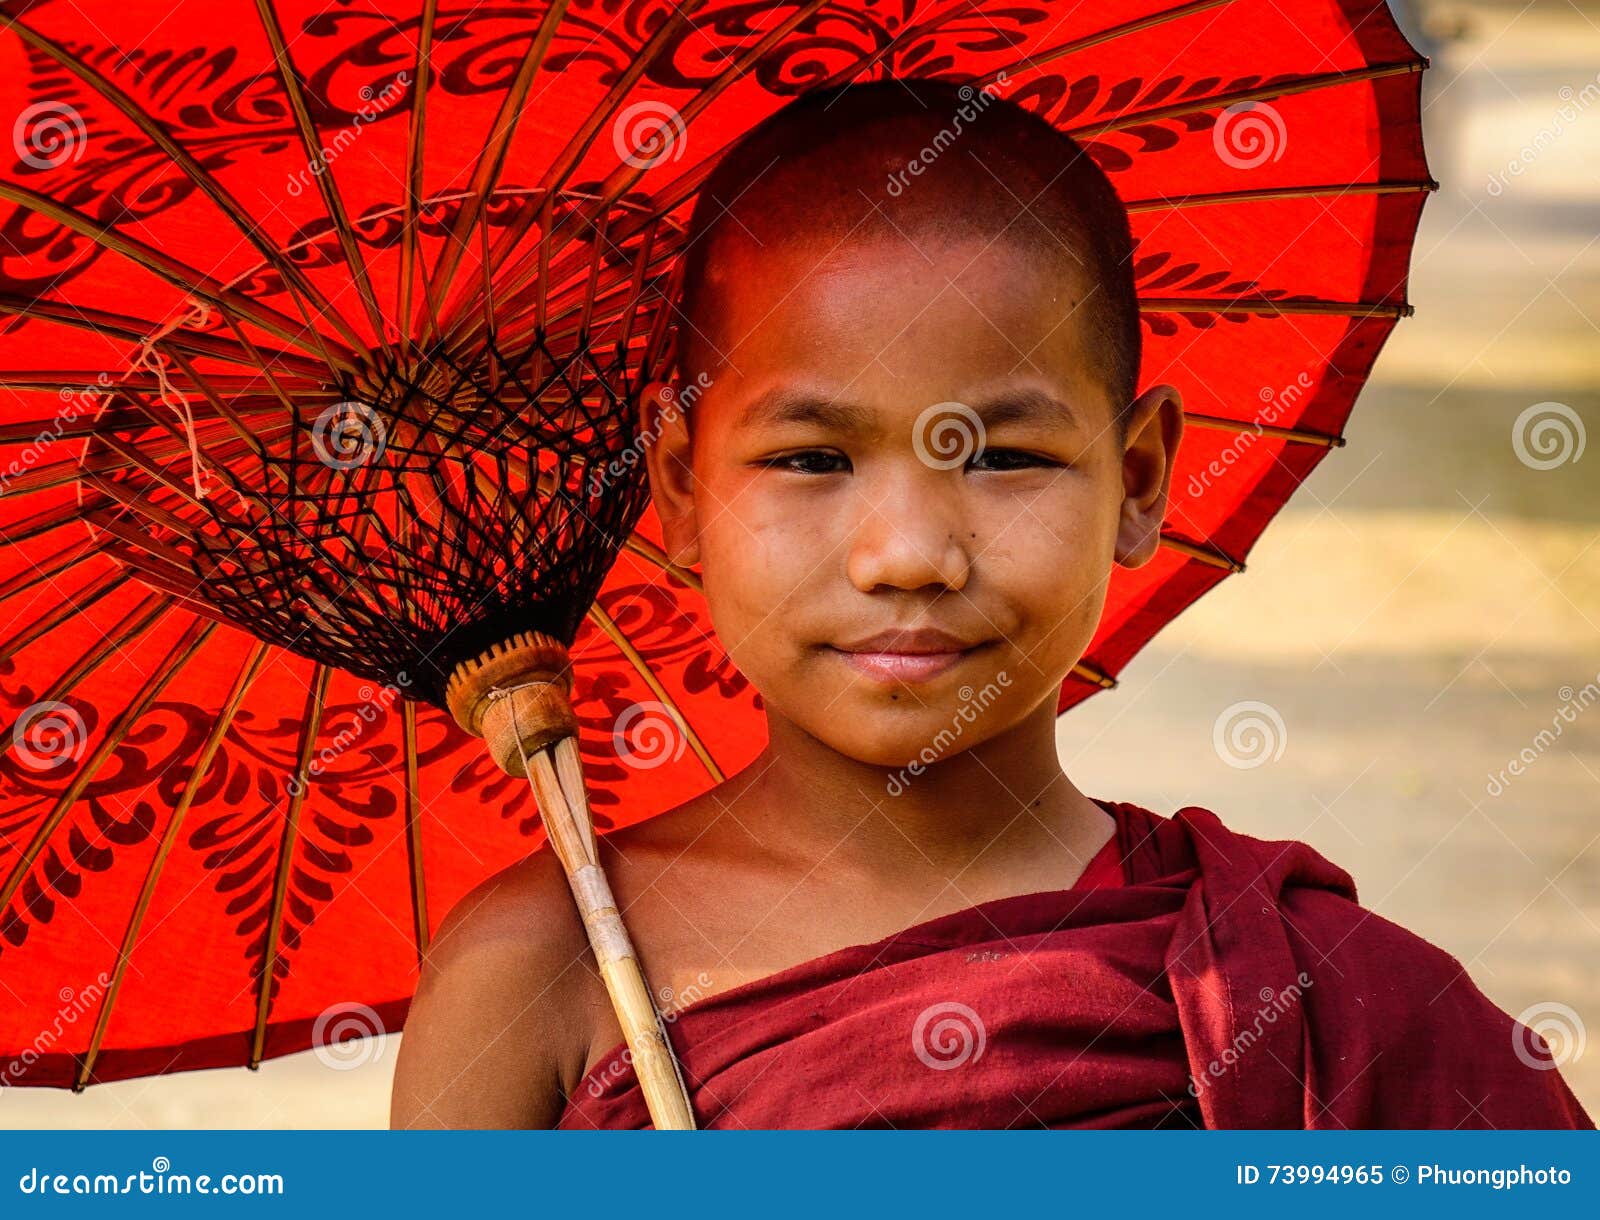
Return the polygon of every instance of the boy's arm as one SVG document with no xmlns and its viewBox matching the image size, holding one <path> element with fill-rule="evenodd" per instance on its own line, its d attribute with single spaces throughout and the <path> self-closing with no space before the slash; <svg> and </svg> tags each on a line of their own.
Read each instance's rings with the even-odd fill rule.
<svg viewBox="0 0 1600 1220">
<path fill-rule="evenodd" d="M 590 1044 L 585 986 L 591 983 L 587 941 L 560 864 L 547 847 L 483 883 L 449 913 L 428 951 L 401 1043 L 392 1089 L 391 1128 L 550 1128 L 560 1119 L 566 1090 L 579 1081 Z"/>
</svg>

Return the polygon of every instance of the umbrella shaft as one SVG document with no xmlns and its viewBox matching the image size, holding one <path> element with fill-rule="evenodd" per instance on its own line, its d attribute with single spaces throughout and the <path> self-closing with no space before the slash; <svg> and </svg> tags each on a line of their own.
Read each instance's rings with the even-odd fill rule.
<svg viewBox="0 0 1600 1220">
<path fill-rule="evenodd" d="M 624 1037 L 639 1084 L 656 1130 L 694 1130 L 695 1124 L 683 1079 L 662 1021 L 602 867 L 598 863 L 587 800 L 584 794 L 575 738 L 564 737 L 526 758 L 526 767 L 552 846 L 563 866 Z"/>
</svg>

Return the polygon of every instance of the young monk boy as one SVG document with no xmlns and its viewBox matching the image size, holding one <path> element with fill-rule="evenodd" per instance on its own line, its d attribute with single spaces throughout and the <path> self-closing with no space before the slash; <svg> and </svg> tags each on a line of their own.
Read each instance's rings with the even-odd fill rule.
<svg viewBox="0 0 1600 1220">
<path fill-rule="evenodd" d="M 602 859 L 656 992 L 693 998 L 668 1024 L 700 1127 L 1568 1127 L 1593 1125 L 1529 1033 L 1489 1001 L 1448 954 L 1359 906 L 1350 877 L 1304 844 L 1243 837 L 1200 808 L 1166 816 L 1086 797 L 1060 768 L 1054 735 L 1058 688 L 1093 638 L 1113 565 L 1140 566 L 1154 555 L 1183 422 L 1177 389 L 1139 385 L 1140 347 L 1127 216 L 1103 173 L 1067 136 L 1002 99 L 963 128 L 956 85 L 890 80 L 801 97 L 746 136 L 706 181 L 691 222 L 678 344 L 680 383 L 707 386 L 684 419 L 652 387 L 644 403 L 653 493 L 672 559 L 699 568 L 719 639 L 764 698 L 770 741 L 748 769 L 679 809 L 605 838 Z M 546 849 L 500 874 L 460 903 L 438 935 L 408 1020 L 392 1096 L 395 1126 L 640 1128 L 650 1121 L 560 866 Z M 904 771 L 936 739 L 943 751 L 919 776 Z"/>
</svg>

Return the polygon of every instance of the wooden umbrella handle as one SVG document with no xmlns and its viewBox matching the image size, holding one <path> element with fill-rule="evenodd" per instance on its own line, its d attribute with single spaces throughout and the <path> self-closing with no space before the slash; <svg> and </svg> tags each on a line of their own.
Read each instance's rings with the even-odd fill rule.
<svg viewBox="0 0 1600 1220">
<path fill-rule="evenodd" d="M 657 1130 L 695 1129 L 688 1093 L 667 1035 L 601 864 L 576 741 L 578 723 L 570 702 L 570 658 L 562 642 L 541 632 L 518 632 L 457 667 L 447 685 L 448 709 L 463 730 L 482 737 L 495 763 L 509 776 L 529 778 L 549 840 L 564 869 L 624 1037 L 648 1109 Z"/>
<path fill-rule="evenodd" d="M 563 866 L 623 1034 L 648 1109 L 657 1130 L 693 1130 L 695 1123 L 687 1092 L 659 1014 L 597 854 L 575 738 L 565 736 L 527 756 L 528 770 L 551 843 Z"/>
</svg>

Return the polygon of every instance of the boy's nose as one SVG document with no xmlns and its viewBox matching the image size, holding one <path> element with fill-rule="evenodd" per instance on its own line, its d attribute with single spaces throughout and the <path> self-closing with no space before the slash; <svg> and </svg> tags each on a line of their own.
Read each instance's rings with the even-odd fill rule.
<svg viewBox="0 0 1600 1220">
<path fill-rule="evenodd" d="M 960 591 L 970 578 L 972 557 L 951 514 L 956 498 L 947 486 L 929 497 L 901 488 L 875 503 L 865 505 L 847 556 L 847 576 L 856 588 L 866 593 L 886 588 L 914 590 L 930 587 Z"/>
</svg>

